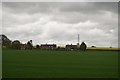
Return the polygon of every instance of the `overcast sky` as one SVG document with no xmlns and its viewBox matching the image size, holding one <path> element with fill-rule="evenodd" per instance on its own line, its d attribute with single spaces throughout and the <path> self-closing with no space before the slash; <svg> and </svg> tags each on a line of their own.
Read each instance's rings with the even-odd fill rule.
<svg viewBox="0 0 120 80">
<path fill-rule="evenodd" d="M 55 43 L 59 45 L 74 44 L 78 43 L 77 42 L 77 34 L 80 34 L 80 43 L 84 41 L 88 46 L 90 46 L 94 45 L 100 47 L 111 47 L 109 46 L 117 47 L 118 45 L 118 3 L 116 2 L 3 2 L 2 5 L 2 20 L 2 29 L 2 33 L 6 35 L 12 40 L 19 40 L 24 43 L 28 41 L 29 40 L 33 40 L 34 44 L 34 45 L 44 43 Z"/>
</svg>

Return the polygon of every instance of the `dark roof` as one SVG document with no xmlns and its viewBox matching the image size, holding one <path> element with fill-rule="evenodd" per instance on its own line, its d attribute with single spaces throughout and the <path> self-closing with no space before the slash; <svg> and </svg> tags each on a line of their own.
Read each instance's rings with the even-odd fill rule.
<svg viewBox="0 0 120 80">
<path fill-rule="evenodd" d="M 65 45 L 68 46 L 78 46 L 76 45 Z"/>
<path fill-rule="evenodd" d="M 56 46 L 56 44 L 41 44 L 41 46 Z"/>
</svg>

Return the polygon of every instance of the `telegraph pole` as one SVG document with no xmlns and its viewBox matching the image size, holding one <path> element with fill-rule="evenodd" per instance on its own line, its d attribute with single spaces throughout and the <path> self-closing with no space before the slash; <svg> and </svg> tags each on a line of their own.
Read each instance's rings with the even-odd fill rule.
<svg viewBox="0 0 120 80">
<path fill-rule="evenodd" d="M 80 38 L 78 33 L 78 41 L 77 46 L 79 49 L 79 39 L 80 41 L 79 37 Z"/>
<path fill-rule="evenodd" d="M 79 43 L 79 33 L 78 35 L 78 45 Z"/>
</svg>

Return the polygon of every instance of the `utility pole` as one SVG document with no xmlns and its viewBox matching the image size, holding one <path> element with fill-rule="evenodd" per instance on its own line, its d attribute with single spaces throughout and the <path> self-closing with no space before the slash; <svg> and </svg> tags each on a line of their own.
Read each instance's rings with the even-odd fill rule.
<svg viewBox="0 0 120 80">
<path fill-rule="evenodd" d="M 78 41 L 77 45 L 79 48 L 79 33 L 78 36 Z"/>
<path fill-rule="evenodd" d="M 78 35 L 78 45 L 79 43 L 79 33 Z"/>
</svg>

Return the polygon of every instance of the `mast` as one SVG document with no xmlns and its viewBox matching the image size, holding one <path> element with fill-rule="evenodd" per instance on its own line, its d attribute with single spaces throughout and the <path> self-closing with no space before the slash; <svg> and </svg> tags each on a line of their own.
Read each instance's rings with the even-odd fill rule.
<svg viewBox="0 0 120 80">
<path fill-rule="evenodd" d="M 79 33 L 78 36 L 78 41 L 77 45 L 79 46 Z"/>
<path fill-rule="evenodd" d="M 79 33 L 78 35 L 78 45 L 79 43 Z"/>
</svg>

